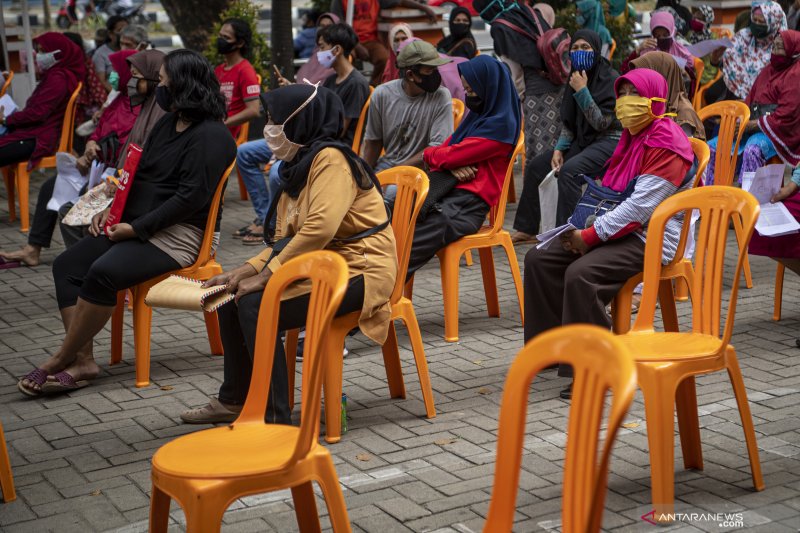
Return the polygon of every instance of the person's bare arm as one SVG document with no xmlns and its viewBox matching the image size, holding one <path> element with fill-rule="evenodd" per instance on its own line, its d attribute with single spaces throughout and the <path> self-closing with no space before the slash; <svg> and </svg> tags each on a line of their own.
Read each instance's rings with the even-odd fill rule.
<svg viewBox="0 0 800 533">
<path fill-rule="evenodd" d="M 227 118 L 224 123 L 227 127 L 231 127 L 240 125 L 250 121 L 250 120 L 259 116 L 260 108 L 259 100 L 257 98 L 245 102 L 246 108 L 238 113 Z"/>
<path fill-rule="evenodd" d="M 364 140 L 364 160 L 374 169 L 376 165 L 381 152 L 383 148 L 383 143 L 379 140 Z"/>
<path fill-rule="evenodd" d="M 399 6 L 413 9 L 417 9 L 423 12 L 428 17 L 430 24 L 437 24 L 437 18 L 435 13 L 432 8 L 420 2 L 413 0 L 400 0 L 397 4 Z"/>
<path fill-rule="evenodd" d="M 423 157 L 424 151 L 420 151 L 399 164 L 405 166 L 411 166 L 420 168 L 424 168 L 424 162 Z"/>
</svg>

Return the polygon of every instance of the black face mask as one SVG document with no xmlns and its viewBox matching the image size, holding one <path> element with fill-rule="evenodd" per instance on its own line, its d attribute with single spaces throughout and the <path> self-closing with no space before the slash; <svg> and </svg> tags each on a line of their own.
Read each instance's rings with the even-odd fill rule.
<svg viewBox="0 0 800 533">
<path fill-rule="evenodd" d="M 172 95 L 167 86 L 163 85 L 156 86 L 155 94 L 155 98 L 157 103 L 164 111 L 168 112 L 172 112 L 172 108 L 173 100 Z"/>
<path fill-rule="evenodd" d="M 217 45 L 217 51 L 221 54 L 227 54 L 232 52 L 236 50 L 237 43 L 231 43 L 224 39 L 218 36 L 216 47 Z"/>
<path fill-rule="evenodd" d="M 427 75 L 416 73 L 417 76 L 421 78 L 420 82 L 414 82 L 422 89 L 428 93 L 432 93 L 436 92 L 441 85 L 442 80 L 441 76 L 438 71 L 439 70 L 434 70 L 431 74 Z"/>
<path fill-rule="evenodd" d="M 480 114 L 483 111 L 484 103 L 481 98 L 477 95 L 466 95 L 465 100 L 465 104 L 468 109 L 472 112 Z"/>
<path fill-rule="evenodd" d="M 669 51 L 673 43 L 673 37 L 668 37 L 666 38 L 657 38 L 657 48 L 661 51 Z"/>
<path fill-rule="evenodd" d="M 765 24 L 759 24 L 754 22 L 750 22 L 749 28 L 754 37 L 758 39 L 763 39 L 769 35 L 769 26 Z"/>
<path fill-rule="evenodd" d="M 454 36 L 459 37 L 467 34 L 470 30 L 472 24 L 466 23 L 452 23 L 450 26 L 451 32 Z"/>
</svg>

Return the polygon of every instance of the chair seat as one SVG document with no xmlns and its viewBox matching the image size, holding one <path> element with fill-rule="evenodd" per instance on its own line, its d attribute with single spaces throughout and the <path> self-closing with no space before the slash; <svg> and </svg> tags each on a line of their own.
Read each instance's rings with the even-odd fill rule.
<svg viewBox="0 0 800 533">
<path fill-rule="evenodd" d="M 199 479 L 207 478 L 212 479 L 229 478 L 264 474 L 277 470 L 289 460 L 295 448 L 300 432 L 300 428 L 291 426 L 272 424 L 243 424 L 236 426 L 227 426 L 210 429 L 183 436 L 162 446 L 153 457 L 153 467 L 159 471 L 171 476 Z M 309 456 L 313 455 L 318 444 L 314 443 Z"/>
<path fill-rule="evenodd" d="M 663 332 L 635 332 L 619 336 L 621 341 L 629 348 L 637 362 L 660 361 L 684 361 L 708 358 L 718 356 L 723 346 L 721 339 L 710 335 L 691 333 Z"/>
</svg>

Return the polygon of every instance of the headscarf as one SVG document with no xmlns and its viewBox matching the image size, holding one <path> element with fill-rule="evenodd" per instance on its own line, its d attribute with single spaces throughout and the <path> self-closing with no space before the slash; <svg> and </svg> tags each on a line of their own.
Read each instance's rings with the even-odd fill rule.
<svg viewBox="0 0 800 533">
<path fill-rule="evenodd" d="M 767 115 L 762 115 L 758 121 L 760 129 L 768 136 L 782 160 L 793 167 L 800 165 L 800 131 L 797 127 L 796 113 L 800 106 L 800 41 L 800 32 L 792 30 L 787 30 L 780 33 L 783 42 L 786 56 L 793 61 L 787 66 L 781 65 L 777 68 L 773 63 L 766 69 L 764 74 L 769 76 L 765 97 L 766 102 L 778 104 L 775 111 Z"/>
<path fill-rule="evenodd" d="M 42 80 L 53 72 L 60 71 L 65 72 L 73 78 L 76 87 L 78 82 L 83 82 L 86 76 L 85 55 L 78 45 L 60 33 L 54 32 L 47 32 L 33 39 L 33 44 L 41 47 L 46 52 L 61 51 L 55 55 L 57 61 L 52 67 L 42 73 Z"/>
<path fill-rule="evenodd" d="M 150 90 L 147 98 L 141 106 L 138 116 L 130 133 L 126 144 L 134 143 L 143 147 L 150 132 L 157 122 L 164 116 L 165 112 L 157 103 L 155 99 L 155 87 L 158 81 L 153 81 L 148 84 Z M 126 59 L 129 65 L 136 68 L 148 80 L 158 80 L 159 72 L 166 54 L 158 50 L 145 50 L 132 55 Z M 122 158 L 126 156 L 127 150 L 123 149 Z M 127 98 L 124 94 L 119 96 Z"/>
<path fill-rule="evenodd" d="M 549 4 L 543 3 L 537 3 L 533 5 L 533 9 L 537 11 L 542 15 L 544 19 L 551 28 L 555 26 L 555 12 L 553 8 Z"/>
<path fill-rule="evenodd" d="M 763 39 L 756 39 L 748 26 L 735 34 L 732 46 L 725 51 L 722 66 L 724 81 L 728 89 L 741 99 L 745 99 L 759 74 L 769 62 L 772 47 L 775 37 L 783 30 L 787 29 L 785 14 L 779 4 L 773 1 L 768 1 L 761 3 L 754 2 L 751 8 L 751 19 L 754 11 L 760 9 L 764 16 L 769 30 L 769 35 Z"/>
<path fill-rule="evenodd" d="M 332 91 L 322 86 L 316 87 L 306 84 L 293 84 L 261 94 L 261 99 L 269 118 L 276 124 L 284 124 L 284 132 L 290 141 L 303 146 L 291 161 L 284 162 L 280 167 L 281 189 L 295 199 L 305 187 L 313 161 L 321 150 L 330 147 L 340 150 L 348 161 L 354 179 L 359 188 L 366 190 L 372 188 L 377 179 L 368 165 L 352 151 L 351 147 L 340 140 L 344 125 L 344 108 L 341 99 Z M 286 124 L 286 120 L 310 98 L 316 89 L 316 96 Z"/>
<path fill-rule="evenodd" d="M 656 5 L 655 12 L 668 12 L 673 15 L 678 32 L 682 34 L 685 34 L 689 27 L 689 23 L 692 17 L 690 10 L 681 4 L 681 0 L 659 0 Z"/>
<path fill-rule="evenodd" d="M 601 185 L 620 192 L 626 188 L 630 181 L 640 174 L 642 161 L 647 148 L 661 148 L 671 151 L 689 163 L 693 161 L 694 155 L 690 142 L 676 122 L 667 117 L 655 119 L 650 125 L 636 135 L 632 135 L 629 130 L 625 129 L 615 150 L 608 162 L 608 166 Z M 647 98 L 668 98 L 668 86 L 666 80 L 657 72 L 647 69 L 633 69 L 615 81 L 615 91 L 616 95 L 623 80 L 633 84 L 640 96 Z M 663 115 L 666 111 L 665 103 L 652 101 L 652 111 L 654 115 Z"/>
<path fill-rule="evenodd" d="M 442 85 L 448 89 L 452 97 L 464 101 L 465 93 L 458 69 L 458 65 L 467 62 L 468 59 L 461 57 L 452 57 L 442 53 L 438 53 L 441 58 L 450 60 L 450 63 L 440 65 L 437 69 L 442 79 Z M 412 42 L 421 40 L 415 36 L 399 44 L 398 51 L 400 51 L 406 46 Z M 399 79 L 399 72 L 395 66 L 394 72 L 396 72 L 394 79 Z M 387 62 L 387 71 L 389 66 Z"/>
<path fill-rule="evenodd" d="M 113 69 L 118 74 L 119 78 L 118 87 L 122 95 L 124 96 L 124 90 L 132 76 L 129 64 L 127 61 L 128 58 L 138 53 L 136 50 L 120 50 L 120 51 L 110 54 L 109 59 Z M 158 79 L 157 75 L 155 79 Z"/>
<path fill-rule="evenodd" d="M 589 43 L 594 51 L 594 65 L 586 72 L 588 79 L 587 89 L 603 115 L 614 114 L 616 96 L 614 90 L 614 82 L 619 76 L 618 72 L 613 69 L 609 61 L 601 55 L 602 42 L 599 35 L 592 30 L 582 29 L 575 32 L 572 38 L 571 45 L 582 39 Z M 583 149 L 594 141 L 598 133 L 589 123 L 574 98 L 575 91 L 567 84 L 561 106 L 561 118 L 566 127 L 575 134 L 577 144 Z"/>
<path fill-rule="evenodd" d="M 627 0 L 608 0 L 609 12 L 610 16 L 615 18 L 620 16 L 628 10 L 628 5 Z"/>
<path fill-rule="evenodd" d="M 466 44 L 471 44 L 473 49 L 473 57 L 477 48 L 477 44 L 471 32 L 471 27 L 467 27 L 466 32 L 462 31 L 461 25 L 455 24 L 454 19 L 460 14 L 466 15 L 470 21 L 472 20 L 470 10 L 461 6 L 453 8 L 449 16 L 449 35 L 441 40 L 437 43 L 437 50 L 441 53 L 449 55 L 458 55 L 463 57 L 467 57 L 457 53 L 458 49 Z"/>
<path fill-rule="evenodd" d="M 531 36 L 539 36 L 537 18 L 544 32 L 551 28 L 542 15 L 531 8 L 524 3 L 520 4 L 515 0 L 473 0 L 473 8 L 481 14 L 481 18 L 487 22 L 495 20 L 491 25 L 490 33 L 493 40 L 494 50 L 497 56 L 505 56 L 524 67 L 530 67 L 538 71 L 544 70 L 545 66 L 537 50 L 535 40 L 497 21 L 504 20 L 512 24 Z"/>
<path fill-rule="evenodd" d="M 413 38 L 413 32 L 407 23 L 398 23 L 393 25 L 388 33 L 388 41 L 389 59 L 386 64 L 381 81 L 383 83 L 394 80 L 399 78 L 399 71 L 396 63 L 397 61 L 397 54 L 400 48 L 399 45 L 397 50 L 395 49 L 394 40 L 395 37 L 398 32 L 402 32 L 409 38 L 405 41 L 400 43 L 400 45 Z"/>
<path fill-rule="evenodd" d="M 319 47 L 315 47 L 308 61 L 301 66 L 294 75 L 297 82 L 301 82 L 305 79 L 314 84 L 323 81 L 335 73 L 333 69 L 324 67 L 319 63 L 316 53 Z M 318 17 L 317 22 L 318 26 L 320 20 L 324 18 L 329 18 L 336 24 L 342 21 L 338 16 L 332 13 L 324 13 Z"/>
<path fill-rule="evenodd" d="M 466 115 L 452 136 L 450 144 L 454 145 L 469 137 L 477 137 L 488 139 L 515 146 L 520 135 L 521 123 L 521 111 L 516 89 L 507 68 L 499 61 L 487 55 L 480 55 L 458 66 L 459 72 L 465 79 L 484 104 L 480 113 L 472 112 Z"/>
<path fill-rule="evenodd" d="M 605 25 L 605 21 L 602 4 L 597 0 L 578 0 L 576 3 L 577 8 L 584 18 L 583 28 L 593 31 L 599 35 L 602 43 L 611 45 L 612 41 L 611 34 Z"/>
<path fill-rule="evenodd" d="M 674 57 L 680 58 L 686 62 L 686 66 L 694 68 L 694 57 L 683 45 L 679 43 L 676 37 L 675 19 L 672 14 L 665 11 L 662 11 L 653 13 L 650 19 L 650 24 L 651 34 L 657 28 L 662 28 L 667 29 L 672 40 L 672 44 L 667 52 Z M 643 55 L 657 51 L 659 49 L 650 49 L 642 52 Z"/>
<path fill-rule="evenodd" d="M 701 4 L 693 7 L 698 10 L 703 17 L 704 21 L 704 27 L 702 31 L 697 31 L 691 30 L 688 34 L 689 41 L 693 44 L 703 41 L 712 39 L 713 37 L 711 33 L 710 28 L 714 21 L 715 15 L 713 8 L 706 4 Z"/>
</svg>

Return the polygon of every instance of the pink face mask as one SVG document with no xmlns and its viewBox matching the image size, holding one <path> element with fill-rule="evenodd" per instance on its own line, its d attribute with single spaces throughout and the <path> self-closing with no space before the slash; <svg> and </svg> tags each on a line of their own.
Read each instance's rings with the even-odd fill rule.
<svg viewBox="0 0 800 533">
<path fill-rule="evenodd" d="M 701 32 L 705 30 L 705 23 L 698 19 L 694 18 L 692 18 L 689 23 L 689 24 L 691 28 L 694 32 Z"/>
</svg>

